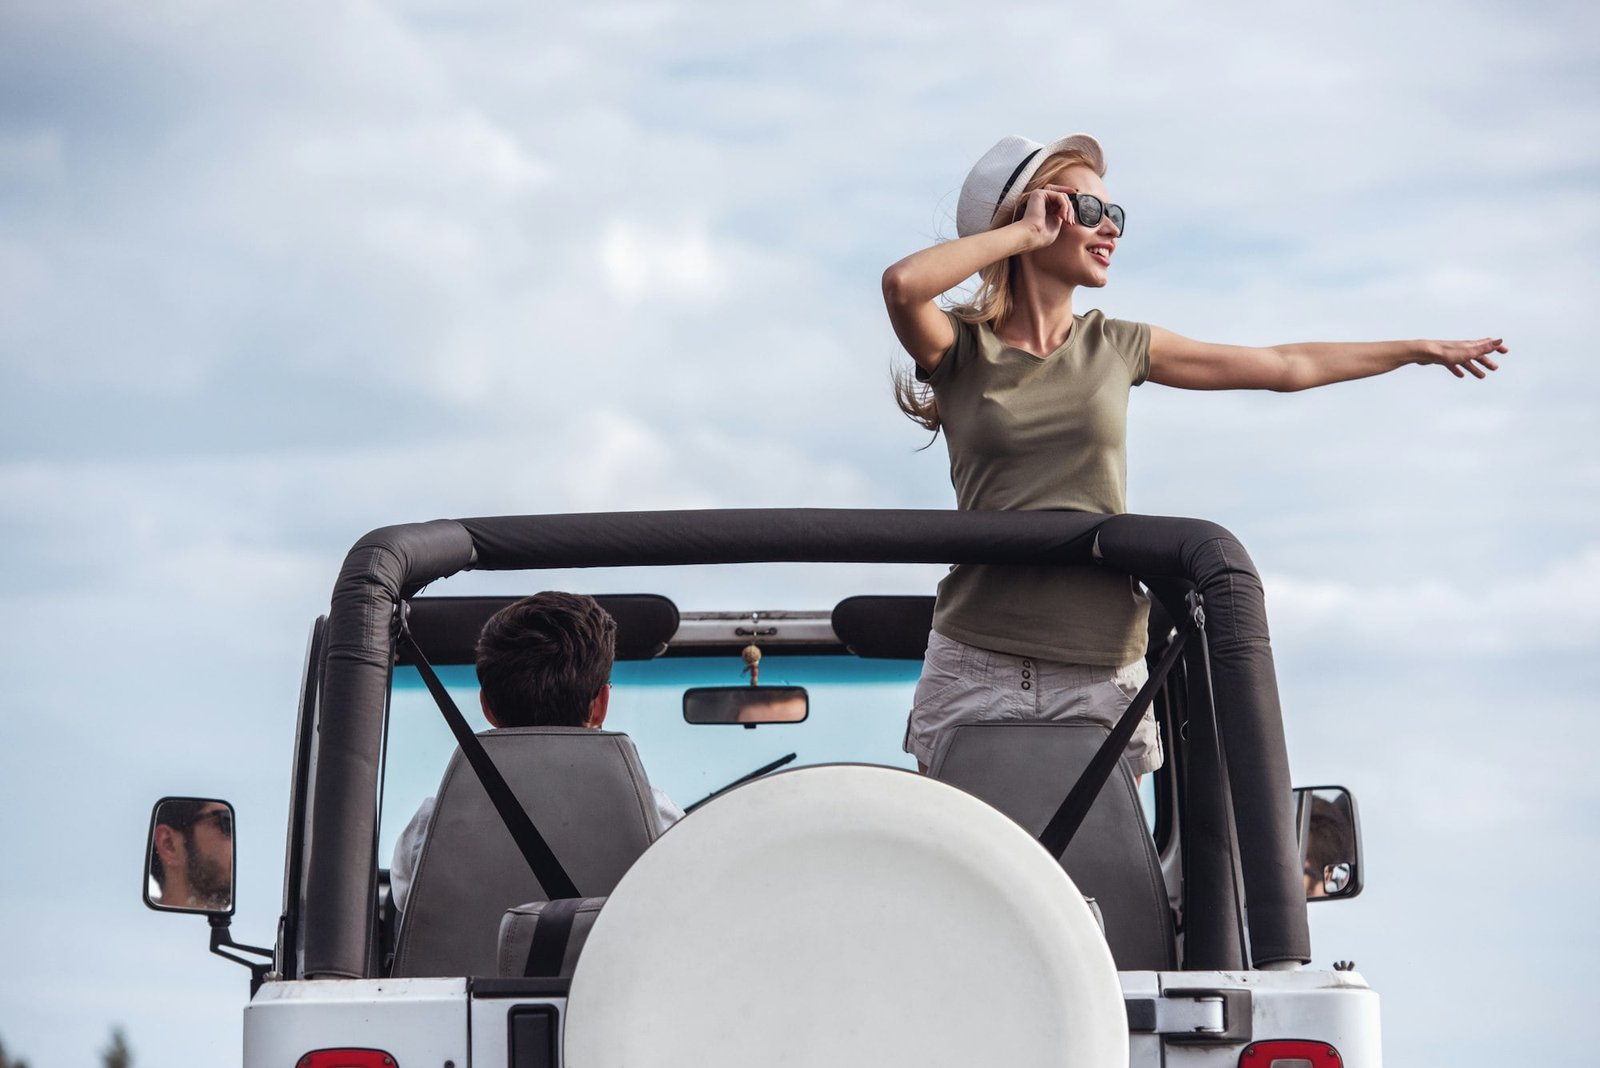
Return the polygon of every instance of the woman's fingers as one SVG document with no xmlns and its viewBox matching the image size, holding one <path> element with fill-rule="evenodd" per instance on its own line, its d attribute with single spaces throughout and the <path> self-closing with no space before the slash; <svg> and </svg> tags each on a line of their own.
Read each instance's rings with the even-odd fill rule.
<svg viewBox="0 0 1600 1068">
<path fill-rule="evenodd" d="M 1022 202 L 1022 219 L 1036 236 L 1032 247 L 1040 247 L 1051 244 L 1057 238 L 1062 226 L 1058 207 L 1045 190 L 1036 190 L 1028 195 Z"/>
<path fill-rule="evenodd" d="M 1485 338 L 1474 341 L 1439 342 L 1439 362 L 1457 378 L 1464 378 L 1469 374 L 1478 379 L 1485 379 L 1488 373 L 1499 369 L 1498 363 L 1488 354 L 1493 353 L 1504 353 L 1508 351 L 1503 339 Z"/>
<path fill-rule="evenodd" d="M 1064 226 L 1074 222 L 1072 201 L 1062 192 L 1052 190 L 1049 194 L 1057 205 L 1057 210 Z"/>
<path fill-rule="evenodd" d="M 1035 193 L 1044 205 L 1047 217 L 1052 224 L 1051 235 L 1052 239 L 1058 234 L 1061 228 L 1071 221 L 1071 203 L 1060 193 L 1047 189 L 1041 189 Z"/>
<path fill-rule="evenodd" d="M 1038 202 L 1043 205 L 1048 214 L 1070 220 L 1071 216 L 1071 200 L 1064 194 L 1073 191 L 1067 187 L 1052 185 L 1045 185 L 1028 194 L 1028 203 Z"/>
</svg>

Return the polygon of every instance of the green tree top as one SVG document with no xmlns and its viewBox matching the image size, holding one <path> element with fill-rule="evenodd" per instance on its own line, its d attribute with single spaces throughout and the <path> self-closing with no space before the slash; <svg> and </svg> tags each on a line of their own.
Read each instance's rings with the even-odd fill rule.
<svg viewBox="0 0 1600 1068">
<path fill-rule="evenodd" d="M 119 1026 L 113 1026 L 111 1033 L 109 1045 L 102 1052 L 102 1061 L 104 1068 L 132 1068 L 133 1061 L 131 1051 L 127 1044 L 124 1032 Z M 0 1064 L 0 1068 L 5 1068 L 4 1064 Z"/>
<path fill-rule="evenodd" d="M 7 1053 L 2 1042 L 0 1042 L 0 1068 L 28 1068 L 27 1062 L 19 1059 L 12 1059 Z"/>
</svg>

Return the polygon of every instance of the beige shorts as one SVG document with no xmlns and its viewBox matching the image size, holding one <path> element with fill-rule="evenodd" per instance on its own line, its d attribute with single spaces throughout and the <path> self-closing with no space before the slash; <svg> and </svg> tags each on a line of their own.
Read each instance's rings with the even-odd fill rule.
<svg viewBox="0 0 1600 1068">
<path fill-rule="evenodd" d="M 1049 721 L 1086 718 L 1113 728 L 1149 675 L 1143 659 L 1120 668 L 1041 660 L 980 649 L 930 631 L 925 660 L 908 721 L 904 749 L 925 766 L 931 766 L 938 742 L 946 729 L 962 723 L 1017 719 Z M 1135 776 L 1152 771 L 1163 765 L 1163 751 L 1152 711 L 1146 710 L 1122 757 Z"/>
</svg>

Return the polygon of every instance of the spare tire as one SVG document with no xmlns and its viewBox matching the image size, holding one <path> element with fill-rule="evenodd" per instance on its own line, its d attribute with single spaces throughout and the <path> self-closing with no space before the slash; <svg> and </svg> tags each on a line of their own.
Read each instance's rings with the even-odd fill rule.
<svg viewBox="0 0 1600 1068">
<path fill-rule="evenodd" d="M 962 791 L 910 772 L 873 766 L 831 764 L 772 775 L 728 792 L 674 826 L 623 876 L 597 920 L 574 974 L 564 1025 L 567 1068 L 605 1068 L 636 1064 L 664 1068 L 740 1068 L 768 1064 L 860 1066 L 1007 1065 L 1124 1068 L 1128 1062 L 1127 1022 L 1116 967 L 1090 909 L 1057 862 L 1011 820 Z"/>
</svg>

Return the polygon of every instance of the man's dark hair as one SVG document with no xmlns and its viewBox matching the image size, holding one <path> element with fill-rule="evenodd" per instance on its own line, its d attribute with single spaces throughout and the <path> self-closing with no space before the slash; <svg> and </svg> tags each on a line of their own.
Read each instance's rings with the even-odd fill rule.
<svg viewBox="0 0 1600 1068">
<path fill-rule="evenodd" d="M 156 825 L 167 825 L 183 833 L 186 843 L 192 847 L 195 823 L 208 801 L 192 799 L 175 799 L 162 801 L 155 821 Z M 165 884 L 165 869 L 158 850 L 151 846 L 149 874 L 159 884 Z"/>
<path fill-rule="evenodd" d="M 1306 856 L 1307 864 L 1317 870 L 1329 865 L 1351 862 L 1354 858 L 1354 843 L 1349 819 L 1339 806 L 1322 798 L 1313 797 Z"/>
<path fill-rule="evenodd" d="M 500 726 L 585 726 L 592 702 L 609 680 L 615 653 L 616 620 L 590 596 L 558 592 L 543 592 L 513 603 L 492 616 L 481 631 L 476 648 L 476 671 L 484 697 Z"/>
</svg>

